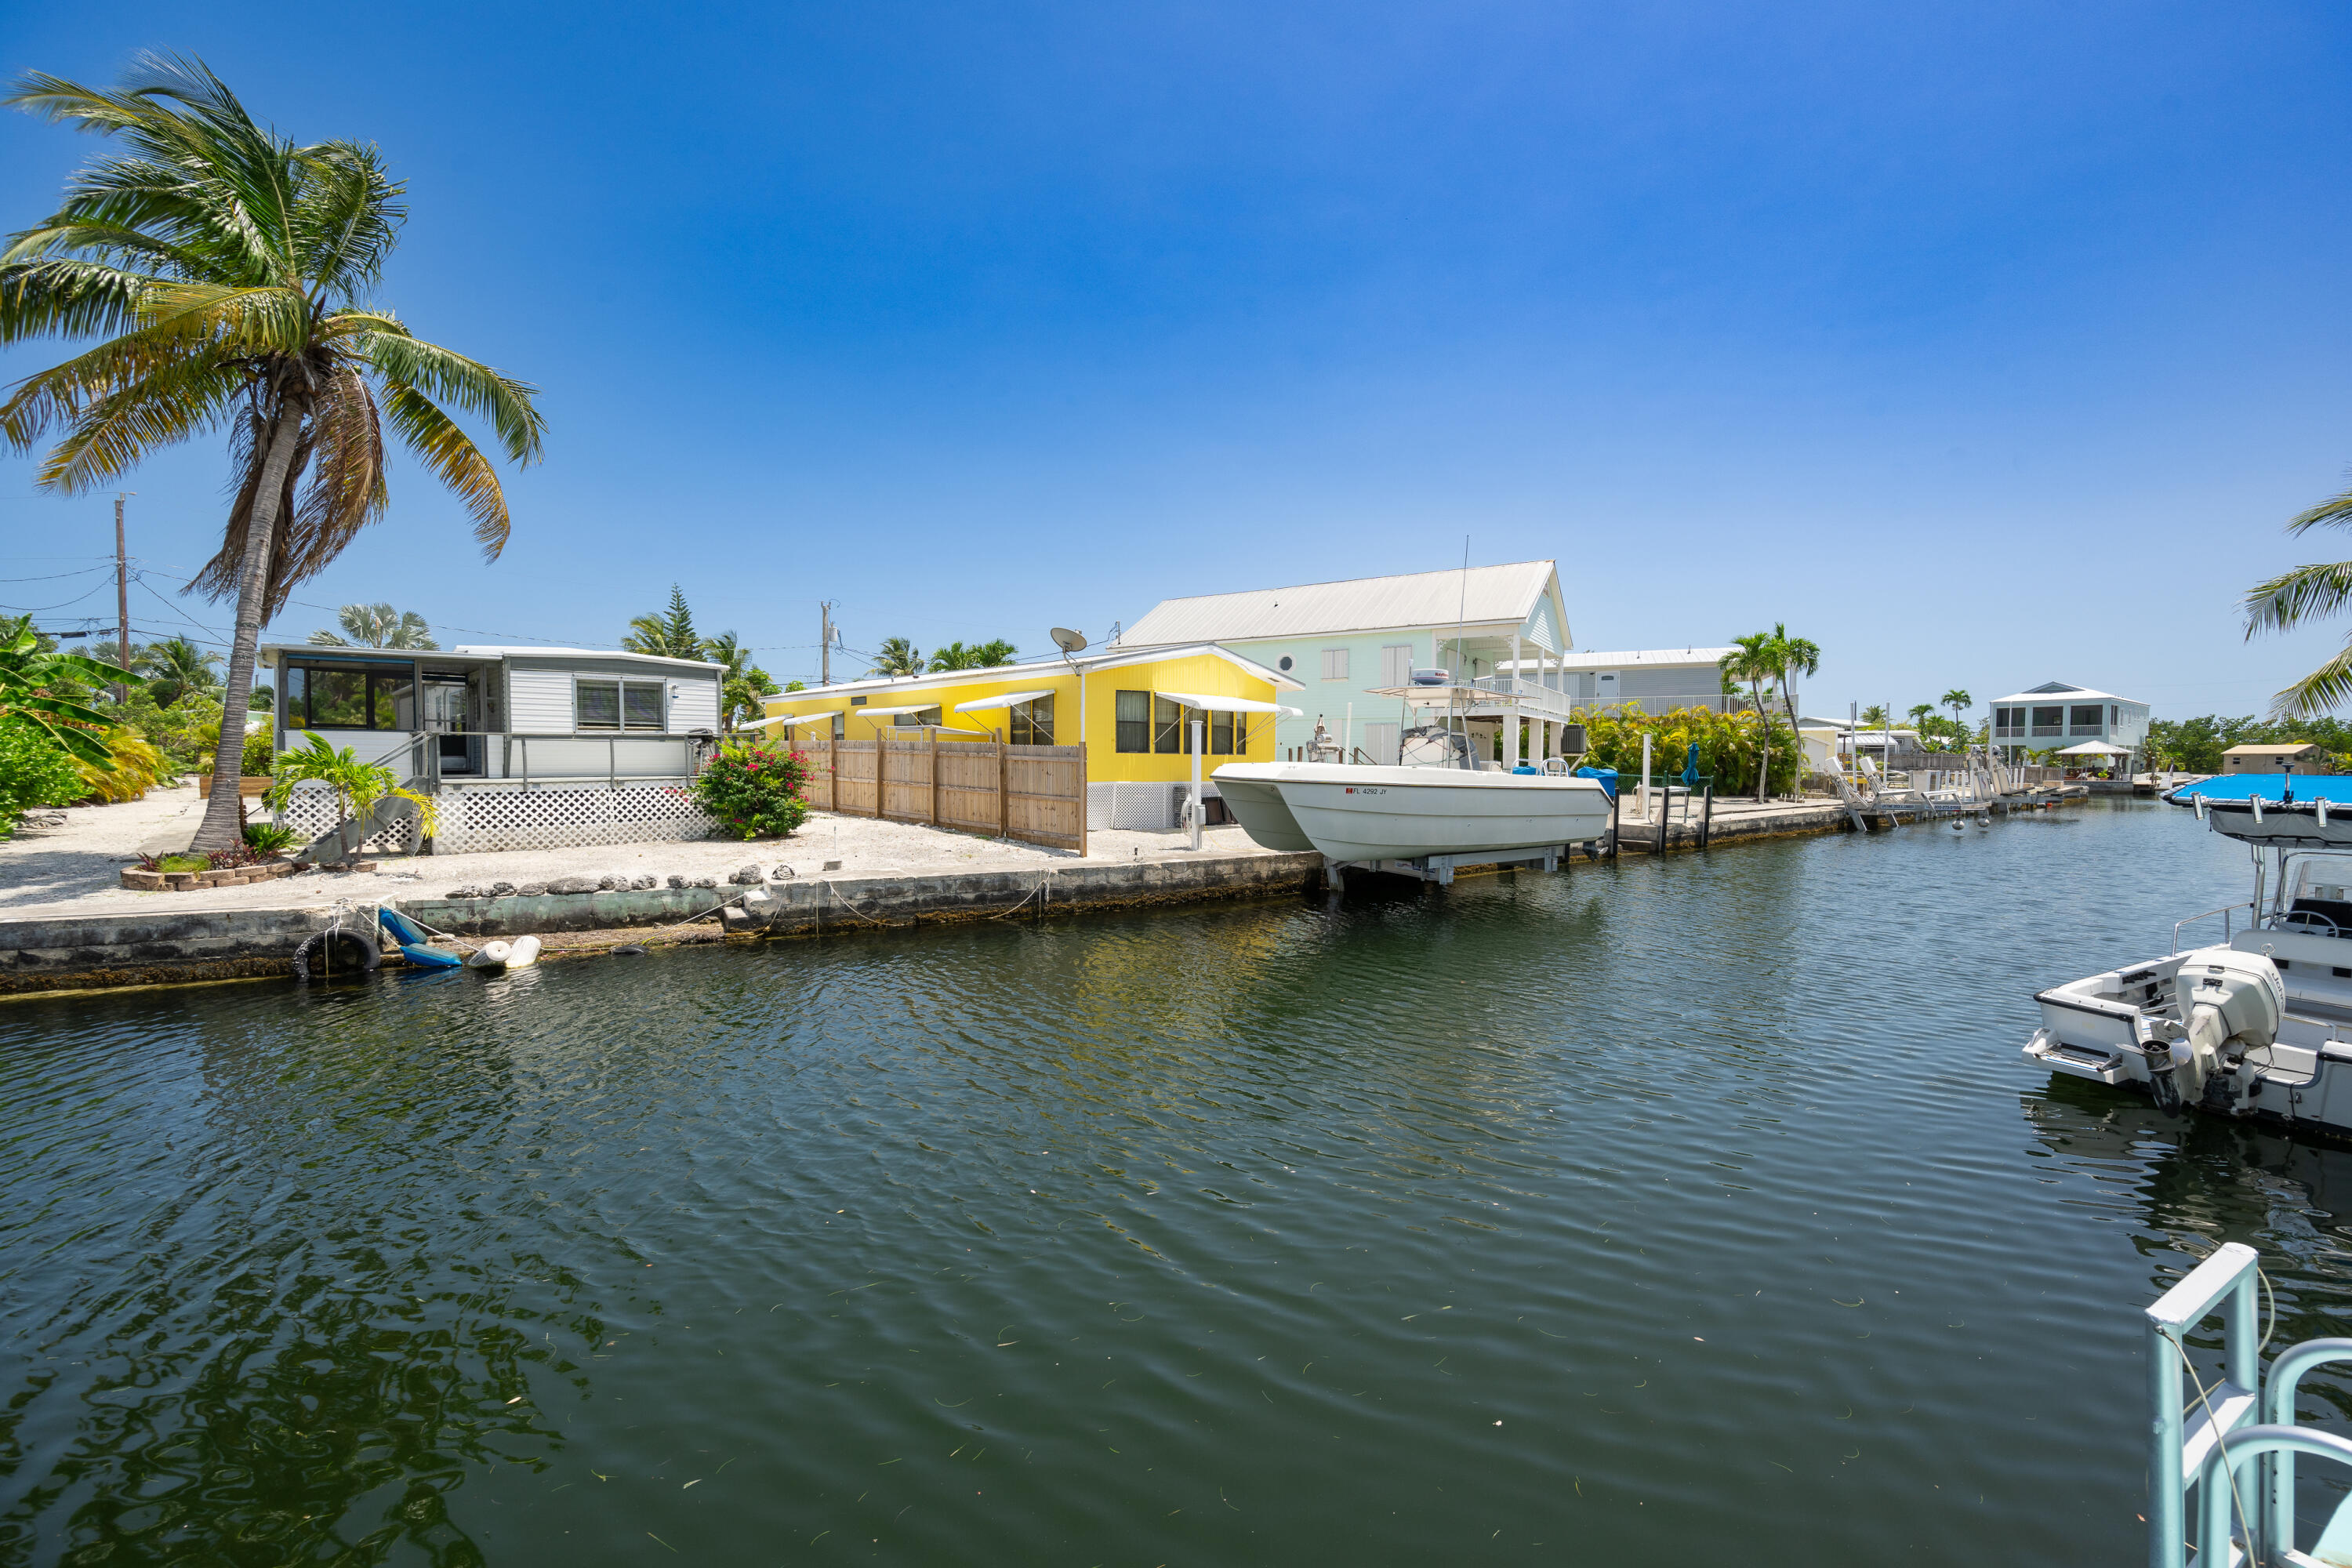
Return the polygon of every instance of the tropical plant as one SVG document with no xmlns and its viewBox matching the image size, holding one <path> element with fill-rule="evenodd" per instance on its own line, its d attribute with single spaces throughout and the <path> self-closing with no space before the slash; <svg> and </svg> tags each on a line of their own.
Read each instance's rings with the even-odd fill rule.
<svg viewBox="0 0 2352 1568">
<path fill-rule="evenodd" d="M 807 769 L 803 754 L 758 740 L 723 744 L 696 780 L 692 790 L 697 803 L 719 822 L 721 836 L 748 839 L 790 835 L 804 822 L 808 810 L 806 796 Z"/>
<path fill-rule="evenodd" d="M 1953 723 L 1962 727 L 1965 733 L 1965 711 L 1973 705 L 1973 697 L 1964 689 L 1955 688 L 1947 690 L 1938 700 L 1938 705 L 1948 708 L 1952 710 Z"/>
<path fill-rule="evenodd" d="M 906 637 L 895 637 L 884 639 L 873 658 L 870 673 L 887 677 L 908 676 L 923 673 L 925 666 L 922 653 Z"/>
<path fill-rule="evenodd" d="M 85 655 L 45 650 L 28 615 L 0 623 L 0 721 L 16 721 L 43 738 L 47 744 L 76 760 L 103 770 L 112 765 L 102 734 L 112 726 L 108 716 L 79 700 L 90 687 L 131 679 L 131 672 Z"/>
<path fill-rule="evenodd" d="M 16 235 L 0 257 L 0 344 L 47 337 L 100 337 L 94 347 L 21 382 L 0 410 L 0 436 L 19 451 L 31 450 L 53 424 L 64 430 L 37 472 L 40 488 L 74 494 L 116 480 L 156 451 L 207 431 L 229 430 L 234 495 L 220 549 L 190 586 L 236 605 L 215 782 L 194 847 L 227 849 L 238 841 L 237 775 L 258 636 L 295 586 L 320 573 L 387 504 L 384 428 L 467 505 L 485 556 L 495 560 L 509 533 L 510 517 L 495 470 L 447 409 L 487 419 L 509 459 L 525 464 L 540 456 L 544 425 L 530 386 L 413 335 L 389 309 L 370 303 L 406 212 L 377 149 L 348 140 L 301 145 L 259 124 L 202 61 L 142 55 L 121 88 L 105 91 L 43 74 L 26 75 L 0 102 L 116 140 L 128 155 L 100 159 L 74 178 L 57 213 Z"/>
<path fill-rule="evenodd" d="M 220 687 L 220 655 L 199 647 L 184 636 L 144 646 L 133 659 L 133 668 L 147 675 L 147 689 L 160 708 L 172 708 L 191 692 L 211 693 Z"/>
<path fill-rule="evenodd" d="M 1922 703 L 1914 706 L 1907 710 L 1906 716 L 1911 721 L 1911 728 L 1916 731 L 1922 731 L 1927 721 L 1935 712 L 1931 704 Z"/>
<path fill-rule="evenodd" d="M 1772 793 L 1791 793 L 1796 789 L 1801 763 L 1795 735 L 1769 712 L 1752 711 L 1724 714 L 1704 707 L 1691 707 L 1662 714 L 1649 714 L 1636 703 L 1585 713 L 1589 765 L 1616 769 L 1629 779 L 1638 775 L 1642 761 L 1642 738 L 1646 734 L 1652 738 L 1653 768 L 1664 773 L 1678 773 L 1692 743 L 1697 743 L 1700 773 L 1712 776 L 1717 792 L 1728 795 L 1754 791 L 1763 772 L 1769 774 L 1762 780 Z"/>
<path fill-rule="evenodd" d="M 778 693 L 779 688 L 764 669 L 750 662 L 749 651 L 742 647 L 737 634 L 731 630 L 703 641 L 703 658 L 724 666 L 721 680 L 721 726 L 731 731 L 738 722 L 759 718 L 763 710 L 762 698 Z"/>
<path fill-rule="evenodd" d="M 301 843 L 301 836 L 296 829 L 276 823 L 248 823 L 242 830 L 243 840 L 247 847 L 262 855 L 277 856 Z"/>
<path fill-rule="evenodd" d="M 249 712 L 268 712 L 274 709 L 274 687 L 269 682 L 256 682 L 249 694 L 248 706 Z"/>
<path fill-rule="evenodd" d="M 82 762 L 22 717 L 0 716 L 0 840 L 12 836 L 26 809 L 39 806 L 66 805 L 89 795 Z"/>
<path fill-rule="evenodd" d="M 339 813 L 338 834 L 344 861 L 353 859 L 358 848 L 349 832 L 356 820 L 386 797 L 407 800 L 416 805 L 422 837 L 431 837 L 436 825 L 436 805 L 432 797 L 399 786 L 390 767 L 361 762 L 351 748 L 335 749 L 323 735 L 313 732 L 307 737 L 309 745 L 289 749 L 275 759 L 275 781 L 263 798 L 273 812 L 283 812 L 297 784 L 313 780 L 325 784 L 334 794 Z"/>
<path fill-rule="evenodd" d="M 76 765 L 85 787 L 85 796 L 109 805 L 139 800 L 173 770 L 163 752 L 134 730 L 120 726 L 108 730 L 103 736 L 112 766 L 104 770 L 79 761 Z"/>
<path fill-rule="evenodd" d="M 2242 602 L 2247 640 L 2265 632 L 2283 632 L 2314 620 L 2338 616 L 2352 606 L 2352 561 L 2298 566 L 2253 586 Z M 2352 637 L 2347 637 L 2346 647 L 2315 670 L 2274 696 L 2270 716 L 2275 721 L 2305 719 L 2342 705 L 2352 694 Z M 2318 527 L 2352 527 L 2352 490 L 2347 490 L 2302 512 L 2286 523 L 2284 532 L 2298 536 Z"/>
<path fill-rule="evenodd" d="M 929 668 L 932 673 L 994 668 L 1014 662 L 1018 657 L 1017 649 L 1007 639 L 998 638 L 968 647 L 958 640 L 934 651 L 929 662 Z"/>
<path fill-rule="evenodd" d="M 311 633 L 309 641 L 313 645 L 341 647 L 355 646 L 393 649 L 436 650 L 440 645 L 431 637 L 429 625 L 416 611 L 397 612 L 389 603 L 343 605 L 337 615 L 342 635 L 322 629 Z"/>
<path fill-rule="evenodd" d="M 1794 734 L 1800 724 L 1793 696 L 1794 681 L 1799 675 L 1810 679 L 1817 677 L 1822 654 L 1819 646 L 1803 637 L 1792 637 L 1787 634 L 1784 623 L 1776 623 L 1768 648 L 1780 692 L 1790 730 Z"/>
<path fill-rule="evenodd" d="M 1890 721 L 1887 709 L 1884 705 L 1873 704 L 1861 710 L 1858 721 L 1862 728 L 1886 729 Z"/>
<path fill-rule="evenodd" d="M 1778 678 L 1781 663 L 1780 650 L 1773 646 L 1773 634 L 1759 633 L 1734 638 L 1734 650 L 1718 661 L 1726 679 L 1746 682 L 1750 688 L 1759 718 L 1764 714 L 1763 688 L 1765 680 Z M 1769 727 L 1768 723 L 1758 731 L 1766 754 L 1755 774 L 1758 804 L 1766 802 L 1769 770 Z"/>
<path fill-rule="evenodd" d="M 624 649 L 642 655 L 692 660 L 704 659 L 704 643 L 695 631 L 691 613 L 679 587 L 674 584 L 667 608 L 663 612 L 636 616 L 630 620 L 630 631 L 623 640 Z"/>
</svg>

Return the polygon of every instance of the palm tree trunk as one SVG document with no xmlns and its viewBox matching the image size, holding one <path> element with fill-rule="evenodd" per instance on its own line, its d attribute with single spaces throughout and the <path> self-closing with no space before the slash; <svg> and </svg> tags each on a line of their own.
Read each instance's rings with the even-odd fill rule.
<svg viewBox="0 0 2352 1568">
<path fill-rule="evenodd" d="M 1757 803 L 1760 805 L 1768 804 L 1769 758 L 1769 717 L 1762 701 L 1759 679 L 1751 684 L 1759 720 L 1759 773 L 1757 790 Z"/>
<path fill-rule="evenodd" d="M 299 443 L 304 406 L 290 395 L 284 403 L 270 437 L 247 530 L 232 647 L 226 678 L 219 740 L 206 811 L 190 848 L 201 854 L 228 848 L 241 842 L 239 784 L 251 680 L 266 604 L 271 553 L 280 498 Z"/>
<path fill-rule="evenodd" d="M 1799 786 L 1799 795 L 1802 795 L 1802 776 L 1807 770 L 1802 762 L 1802 739 L 1790 690 L 1790 678 L 1784 673 L 1780 683 L 1786 710 L 1790 721 L 1792 740 L 1798 747 L 1801 761 Z"/>
</svg>

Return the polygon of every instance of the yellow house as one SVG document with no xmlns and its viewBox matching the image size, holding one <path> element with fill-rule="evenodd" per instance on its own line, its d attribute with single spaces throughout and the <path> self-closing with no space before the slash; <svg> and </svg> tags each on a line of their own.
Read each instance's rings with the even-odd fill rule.
<svg viewBox="0 0 2352 1568">
<path fill-rule="evenodd" d="M 859 742 L 897 731 L 938 732 L 941 740 L 1003 740 L 1013 744 L 1086 745 L 1087 775 L 1091 783 L 1175 783 L 1191 778 L 1192 721 L 1200 721 L 1204 777 L 1227 762 L 1275 760 L 1275 718 L 1298 711 L 1279 702 L 1281 693 L 1301 689 L 1300 681 L 1211 643 L 1128 648 L 1011 666 L 846 682 L 766 698 L 764 726 L 806 731 L 824 724 L 836 738 Z"/>
</svg>

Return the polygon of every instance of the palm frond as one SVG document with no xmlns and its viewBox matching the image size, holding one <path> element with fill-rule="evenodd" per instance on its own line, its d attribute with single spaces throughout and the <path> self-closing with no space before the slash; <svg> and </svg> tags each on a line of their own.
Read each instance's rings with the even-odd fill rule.
<svg viewBox="0 0 2352 1568">
<path fill-rule="evenodd" d="M 141 324 L 140 305 L 153 279 L 137 271 L 100 261 L 61 256 L 18 260 L 13 248 L 9 259 L 0 261 L 0 344 L 47 336 L 77 337 L 135 331 Z"/>
<path fill-rule="evenodd" d="M 412 453 L 464 502 L 475 521 L 475 534 L 488 559 L 497 559 L 510 531 L 511 521 L 495 469 L 446 412 L 411 384 L 385 377 L 383 416 Z"/>
<path fill-rule="evenodd" d="M 2271 710 L 2273 720 L 2285 721 L 2309 718 L 2336 709 L 2352 700 L 2352 645 L 2348 647 L 2297 682 L 2274 696 Z"/>
<path fill-rule="evenodd" d="M 523 465 L 541 457 L 544 419 L 534 405 L 535 388 L 451 351 L 410 336 L 404 330 L 371 331 L 360 340 L 360 350 L 387 380 L 403 384 L 430 397 L 491 421 L 510 459 Z"/>
<path fill-rule="evenodd" d="M 405 187 L 389 177 L 377 149 L 349 142 L 332 142 L 304 149 L 305 167 L 310 177 L 297 203 L 302 273 L 326 293 L 348 296 L 373 289 L 406 216 L 405 209 L 394 200 Z"/>
<path fill-rule="evenodd" d="M 2303 533 L 2315 527 L 2352 525 L 2352 490 L 2348 490 L 2303 511 L 2285 525 L 2285 531 L 2292 535 Z"/>
<path fill-rule="evenodd" d="M 2258 584 L 2247 593 L 2242 606 L 2246 620 L 2245 636 L 2250 638 L 2263 632 L 2286 630 L 2310 619 L 2338 614 L 2352 606 L 2352 562 L 2300 566 Z"/>
<path fill-rule="evenodd" d="M 41 464 L 37 483 L 72 495 L 121 478 L 159 450 L 225 423 L 246 391 L 245 378 L 239 370 L 207 360 L 167 363 L 147 378 L 116 389 L 80 409 L 71 426 Z M 8 427 L 4 415 L 0 416 L 0 431 Z"/>
<path fill-rule="evenodd" d="M 298 289 L 284 287 L 229 287 L 205 282 L 164 282 L 152 287 L 143 304 L 149 324 L 142 336 L 210 342 L 223 352 L 249 356 L 299 353 L 309 345 L 310 327 L 309 303 Z"/>
<path fill-rule="evenodd" d="M 359 530 L 382 517 L 387 504 L 381 424 L 373 398 L 356 367 L 345 365 L 330 381 L 313 407 L 311 429 L 312 472 L 272 576 L 275 604 L 294 586 L 322 573 Z"/>
</svg>

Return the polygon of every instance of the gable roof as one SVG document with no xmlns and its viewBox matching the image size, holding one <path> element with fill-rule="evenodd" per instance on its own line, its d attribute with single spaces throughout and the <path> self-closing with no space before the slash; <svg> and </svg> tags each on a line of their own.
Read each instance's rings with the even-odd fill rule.
<svg viewBox="0 0 2352 1568">
<path fill-rule="evenodd" d="M 2109 692 L 2078 687 L 2060 682 L 2049 682 L 2028 690 L 1992 700 L 1996 704 L 2028 703 L 2038 698 L 2062 697 L 2105 702 L 2137 703 L 2137 700 L 2124 698 Z"/>
<path fill-rule="evenodd" d="M 1548 560 L 1255 590 L 1164 600 L 1122 633 L 1122 643 L 1260 640 L 1393 628 L 1524 622 L 1556 579 L 1556 563 Z"/>
</svg>

